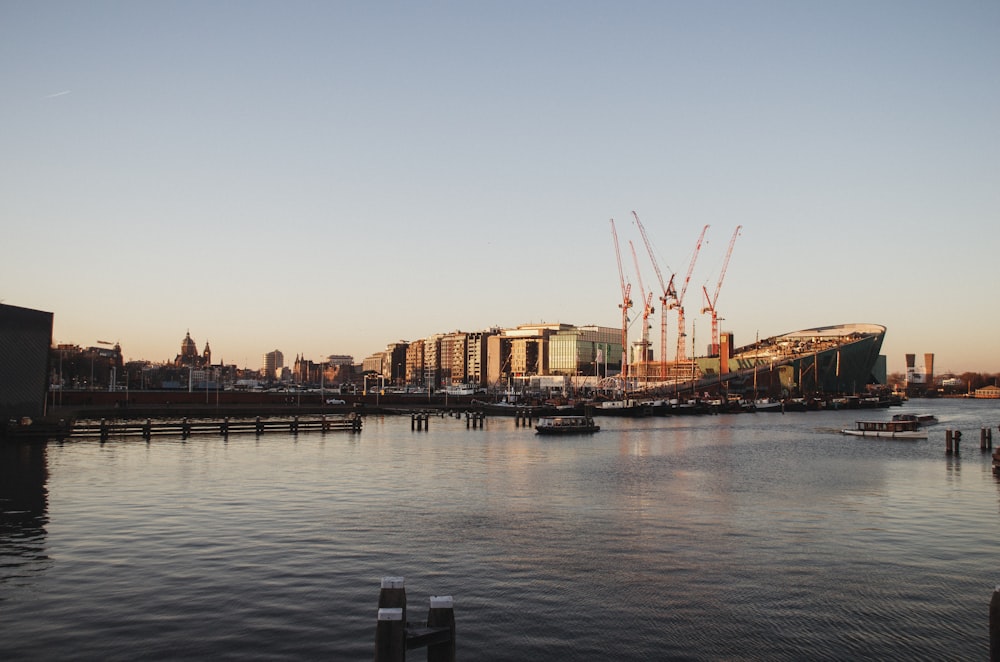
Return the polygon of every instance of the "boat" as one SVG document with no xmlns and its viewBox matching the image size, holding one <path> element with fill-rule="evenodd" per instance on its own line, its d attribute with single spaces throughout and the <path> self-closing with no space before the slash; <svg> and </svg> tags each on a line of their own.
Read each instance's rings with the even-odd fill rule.
<svg viewBox="0 0 1000 662">
<path fill-rule="evenodd" d="M 579 434 L 599 432 L 600 428 L 590 416 L 577 416 L 571 415 L 569 416 L 551 416 L 540 418 L 536 428 L 536 433 L 548 435 Z"/>
<path fill-rule="evenodd" d="M 893 421 L 916 421 L 919 428 L 920 427 L 938 424 L 938 418 L 931 414 L 895 414 L 892 418 Z"/>
<path fill-rule="evenodd" d="M 840 430 L 843 434 L 867 437 L 876 437 L 900 439 L 927 439 L 927 431 L 922 430 L 916 420 L 891 420 L 889 421 L 856 421 L 856 428 Z"/>
<path fill-rule="evenodd" d="M 784 403 L 781 401 L 768 398 L 762 398 L 746 402 L 744 407 L 746 411 L 755 412 L 777 412 L 784 413 Z"/>
<path fill-rule="evenodd" d="M 593 407 L 593 413 L 596 415 L 634 417 L 643 417 L 653 415 L 653 408 L 652 403 L 642 402 L 632 399 L 625 399 L 623 400 L 613 400 L 598 402 Z"/>
</svg>

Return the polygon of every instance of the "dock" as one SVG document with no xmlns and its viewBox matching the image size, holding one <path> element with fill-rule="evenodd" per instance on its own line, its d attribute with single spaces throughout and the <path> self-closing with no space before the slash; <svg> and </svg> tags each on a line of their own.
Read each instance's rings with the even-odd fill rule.
<svg viewBox="0 0 1000 662">
<path fill-rule="evenodd" d="M 196 419 L 184 418 L 177 420 L 153 420 L 148 418 L 144 421 L 102 419 L 98 422 L 74 422 L 70 436 L 79 438 L 96 437 L 105 440 L 112 437 L 139 436 L 147 440 L 154 436 L 172 435 L 187 438 L 193 435 L 213 434 L 227 438 L 229 434 L 250 433 L 260 435 L 269 432 L 284 432 L 293 434 L 309 431 L 317 431 L 323 433 L 339 431 L 357 433 L 362 430 L 362 417 L 352 414 L 344 416 L 328 416 L 268 418 L 257 417 L 251 418 Z"/>
</svg>

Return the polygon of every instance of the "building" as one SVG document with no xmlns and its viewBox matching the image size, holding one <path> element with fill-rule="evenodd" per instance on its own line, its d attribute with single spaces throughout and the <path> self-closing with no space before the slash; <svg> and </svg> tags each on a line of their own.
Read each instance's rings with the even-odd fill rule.
<svg viewBox="0 0 1000 662">
<path fill-rule="evenodd" d="M 207 341 L 203 352 L 199 354 L 195 343 L 188 330 L 184 339 L 182 340 L 180 353 L 175 357 L 174 366 L 179 368 L 181 367 L 202 369 L 211 366 L 211 351 Z"/>
<path fill-rule="evenodd" d="M 976 389 L 973 396 L 978 399 L 1000 399 L 1000 386 L 995 385 L 991 385 L 982 388 Z"/>
<path fill-rule="evenodd" d="M 281 370 L 284 366 L 283 359 L 283 353 L 276 349 L 263 355 L 261 372 L 264 379 L 274 380 L 280 378 Z"/>
<path fill-rule="evenodd" d="M 548 374 L 570 376 L 596 376 L 621 371 L 621 330 L 609 327 L 584 326 L 561 329 L 550 336 L 548 340 Z"/>
<path fill-rule="evenodd" d="M 52 338 L 53 313 L 0 304 L 0 417 L 5 421 L 12 418 L 40 417 L 45 414 L 48 391 L 50 349 Z"/>
</svg>

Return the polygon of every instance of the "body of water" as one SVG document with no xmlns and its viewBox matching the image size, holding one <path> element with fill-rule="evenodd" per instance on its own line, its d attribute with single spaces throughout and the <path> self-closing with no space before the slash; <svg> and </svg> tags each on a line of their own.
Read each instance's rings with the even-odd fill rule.
<svg viewBox="0 0 1000 662">
<path fill-rule="evenodd" d="M 454 595 L 458 659 L 475 660 L 988 659 L 988 603 L 1000 577 L 1000 485 L 979 445 L 979 428 L 989 425 L 1000 443 L 1000 401 L 916 400 L 891 410 L 601 420 L 598 434 L 563 438 L 538 437 L 509 418 L 489 418 L 483 429 L 467 429 L 464 419 L 432 418 L 427 431 L 413 431 L 408 417 L 367 417 L 363 433 L 234 435 L 222 437 L 87 440 L 3 446 L 0 500 L 0 656 L 4 660 L 306 659 L 371 660 L 379 584 L 384 576 L 405 576 L 410 621 L 423 620 L 430 595 Z M 895 412 L 936 413 L 942 421 L 924 442 L 862 439 L 837 433 L 859 418 L 885 419 Z M 944 433 L 950 427 L 964 432 L 961 455 L 945 455 Z"/>
</svg>

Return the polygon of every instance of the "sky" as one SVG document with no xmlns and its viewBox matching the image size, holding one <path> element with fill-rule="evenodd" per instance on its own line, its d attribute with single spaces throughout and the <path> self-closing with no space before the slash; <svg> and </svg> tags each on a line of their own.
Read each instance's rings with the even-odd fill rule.
<svg viewBox="0 0 1000 662">
<path fill-rule="evenodd" d="M 800 329 L 843 323 L 886 325 L 884 349 L 890 373 L 905 370 L 905 354 L 935 353 L 935 372 L 1000 372 L 998 269 L 1000 246 L 1000 3 L 990 0 L 739 1 L 225 2 L 0 1 L 0 302 L 54 313 L 53 341 L 90 346 L 99 341 L 120 342 L 126 359 L 173 360 L 187 332 L 218 361 L 255 368 L 271 349 L 317 361 L 330 354 L 371 355 L 392 343 L 441 333 L 549 322 L 620 327 L 621 287 L 610 220 L 614 218 L 625 276 L 638 303 L 640 284 L 659 295 L 661 286 L 631 213 L 640 217 L 662 275 L 684 284 L 689 347 L 703 355 L 711 330 L 703 289 L 715 294 L 732 234 L 741 225 L 715 304 L 736 345 Z M 678 325 L 670 312 L 667 359 L 672 359 Z M 634 308 L 628 337 L 639 337 L 642 314 Z M 649 335 L 659 349 L 659 309 Z M 697 237 L 707 224 L 704 242 L 691 268 Z"/>
</svg>

